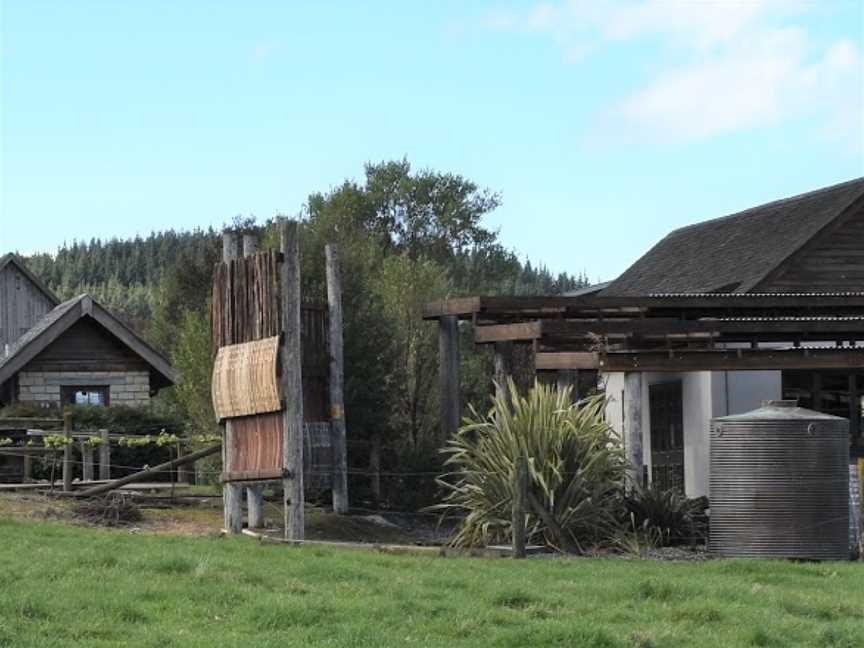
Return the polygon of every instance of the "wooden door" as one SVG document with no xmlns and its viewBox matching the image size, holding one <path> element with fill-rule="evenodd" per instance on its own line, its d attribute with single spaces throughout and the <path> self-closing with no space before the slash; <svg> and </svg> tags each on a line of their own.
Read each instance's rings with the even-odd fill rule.
<svg viewBox="0 0 864 648">
<path fill-rule="evenodd" d="M 649 385 L 650 435 L 651 459 L 652 463 L 651 474 L 653 484 L 664 489 L 676 488 L 684 492 L 684 458 L 682 382 L 675 382 Z"/>
</svg>

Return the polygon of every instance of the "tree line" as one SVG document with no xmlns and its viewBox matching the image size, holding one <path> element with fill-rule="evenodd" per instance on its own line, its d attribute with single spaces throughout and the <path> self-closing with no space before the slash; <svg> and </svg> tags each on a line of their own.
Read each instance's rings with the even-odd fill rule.
<svg viewBox="0 0 864 648">
<path fill-rule="evenodd" d="M 442 443 L 437 418 L 437 329 L 421 319 L 422 304 L 433 300 L 471 294 L 561 294 L 588 284 L 585 275 L 553 274 L 544 267 L 533 265 L 502 245 L 497 232 L 484 227 L 482 218 L 501 204 L 500 196 L 457 174 L 413 169 L 407 159 L 366 165 L 363 181 L 347 180 L 329 191 L 310 194 L 300 216 L 303 294 L 307 299 L 322 300 L 326 297 L 324 244 L 336 243 L 340 250 L 343 279 L 346 413 L 349 440 L 356 443 L 375 437 L 385 447 L 384 467 L 436 469 Z M 158 405 L 187 420 L 191 432 L 208 434 L 214 427 L 210 398 L 210 374 L 213 351 L 210 340 L 209 313 L 213 265 L 221 258 L 221 233 L 211 229 L 158 232 L 143 238 L 78 241 L 60 247 L 55 255 L 38 255 L 27 259 L 28 266 L 64 299 L 87 291 L 121 317 L 170 358 L 181 378 L 177 386 L 162 393 Z M 471 339 L 466 331 L 461 361 L 465 401 L 481 404 L 488 398 L 492 359 L 470 351 Z M 263 247 L 278 247 L 276 217 L 263 222 L 237 217 L 225 227 L 259 234 Z M 394 492 L 417 492 L 419 487 L 394 484 Z M 353 463 L 366 461 L 363 451 L 349 458 Z"/>
</svg>

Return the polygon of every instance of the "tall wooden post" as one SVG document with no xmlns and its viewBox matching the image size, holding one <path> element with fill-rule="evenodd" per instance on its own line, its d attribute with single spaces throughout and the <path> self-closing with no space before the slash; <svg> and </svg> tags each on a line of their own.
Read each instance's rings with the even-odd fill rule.
<svg viewBox="0 0 864 648">
<path fill-rule="evenodd" d="M 528 482 L 528 470 L 527 459 L 523 451 L 515 458 L 511 522 L 512 530 L 512 545 L 514 558 L 526 558 L 526 506 Z"/>
<path fill-rule="evenodd" d="M 338 248 L 332 244 L 327 244 L 325 248 L 327 289 L 329 322 L 329 387 L 332 449 L 333 453 L 333 481 L 332 492 L 334 512 L 341 514 L 348 513 L 347 454 L 347 440 L 344 405 L 343 325 L 341 275 Z"/>
<path fill-rule="evenodd" d="M 631 484 L 635 486 L 644 486 L 643 424 L 642 409 L 642 376 L 640 372 L 626 372 L 624 393 L 625 407 L 625 421 L 624 425 L 626 432 L 627 453 L 630 465 L 630 472 Z"/>
<path fill-rule="evenodd" d="M 456 316 L 446 314 L 439 319 L 439 380 L 441 428 L 442 438 L 446 439 L 453 435 L 459 428 L 460 416 L 460 389 L 458 320 Z"/>
<path fill-rule="evenodd" d="M 260 485 L 252 485 L 245 488 L 247 502 L 248 518 L 248 528 L 262 528 L 264 524 L 263 511 L 263 487 Z M 250 233 L 245 233 L 242 237 L 242 252 L 244 258 L 252 257 L 257 253 L 258 245 L 257 235 Z"/>
<path fill-rule="evenodd" d="M 64 433 L 65 439 L 63 453 L 63 468 L 62 472 L 63 480 L 63 490 L 68 492 L 72 490 L 73 471 L 72 450 L 72 439 L 71 435 L 72 429 L 72 413 L 68 411 L 63 413 L 64 425 Z"/>
<path fill-rule="evenodd" d="M 283 471 L 284 523 L 286 539 L 303 540 L 305 533 L 303 467 L 303 401 L 301 353 L 300 270 L 298 223 L 286 219 L 281 222 L 281 249 L 283 260 L 281 267 L 282 317 L 283 345 L 281 351 L 281 395 L 284 403 L 283 418 Z"/>
<path fill-rule="evenodd" d="M 223 482 L 223 516 L 224 528 L 230 533 L 238 534 L 242 532 L 242 500 L 243 490 L 240 485 L 229 482 Z M 233 461 L 233 432 L 231 423 L 229 419 L 222 424 L 222 448 L 223 472 L 227 472 Z M 229 263 L 238 257 L 238 236 L 232 232 L 224 232 L 223 237 L 223 262 Z"/>
<path fill-rule="evenodd" d="M 94 457 L 93 446 L 86 439 L 80 441 L 80 450 L 82 458 L 82 481 L 92 481 L 94 478 Z"/>
<path fill-rule="evenodd" d="M 103 428 L 99 433 L 101 441 L 99 448 L 99 480 L 110 480 L 111 477 L 110 472 L 110 454 L 111 456 L 109 431 Z"/>
<path fill-rule="evenodd" d="M 496 386 L 496 397 L 503 392 L 506 396 L 507 390 L 507 382 L 508 378 L 512 377 L 513 369 L 513 355 L 514 345 L 512 341 L 504 341 L 494 343 L 494 355 L 493 359 L 494 369 L 494 379 Z"/>
</svg>

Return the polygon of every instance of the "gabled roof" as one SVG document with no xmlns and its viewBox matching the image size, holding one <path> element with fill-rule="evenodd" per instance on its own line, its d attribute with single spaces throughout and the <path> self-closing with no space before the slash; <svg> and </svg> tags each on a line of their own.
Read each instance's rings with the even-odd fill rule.
<svg viewBox="0 0 864 648">
<path fill-rule="evenodd" d="M 12 253 L 8 253 L 0 257 L 0 273 L 4 270 L 6 266 L 10 264 L 15 266 L 22 274 L 55 305 L 60 304 L 59 300 L 56 296 L 33 272 L 28 269 L 20 257 Z"/>
<path fill-rule="evenodd" d="M 83 294 L 60 304 L 44 316 L 30 329 L 11 345 L 8 355 L 0 358 L 0 384 L 7 381 L 73 325 L 85 317 L 90 317 L 148 364 L 155 373 L 168 385 L 176 383 L 176 373 L 168 361 L 89 295 Z"/>
<path fill-rule="evenodd" d="M 833 222 L 851 209 L 864 205 L 864 177 L 796 196 L 776 201 L 727 216 L 681 228 L 670 233 L 605 289 L 602 296 L 641 296 L 660 293 L 748 292 L 784 261 Z"/>
</svg>

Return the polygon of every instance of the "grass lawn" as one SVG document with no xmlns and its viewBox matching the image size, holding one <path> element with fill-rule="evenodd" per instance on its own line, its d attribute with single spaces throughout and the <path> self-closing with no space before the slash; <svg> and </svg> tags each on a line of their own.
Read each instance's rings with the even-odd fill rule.
<svg viewBox="0 0 864 648">
<path fill-rule="evenodd" d="M 706 563 L 668 563 L 594 559 L 517 561 L 399 556 L 321 548 L 260 545 L 251 538 L 170 537 L 76 527 L 59 523 L 0 519 L 0 646 L 406 646 L 864 646 L 864 564 L 816 564 L 758 561 L 713 561 Z"/>
</svg>

